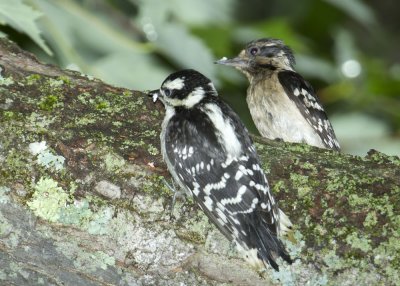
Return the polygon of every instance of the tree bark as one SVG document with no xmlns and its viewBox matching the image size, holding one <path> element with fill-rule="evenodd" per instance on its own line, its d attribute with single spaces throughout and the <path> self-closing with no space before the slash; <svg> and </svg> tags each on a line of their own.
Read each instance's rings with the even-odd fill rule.
<svg viewBox="0 0 400 286">
<path fill-rule="evenodd" d="M 298 144 L 291 144 L 254 138 L 272 189 L 282 208 L 295 225 L 295 230 L 286 244 L 296 261 L 291 267 L 282 262 L 279 274 L 270 269 L 261 277 L 241 260 L 223 236 L 212 226 L 190 198 L 178 200 L 170 211 L 173 194 L 168 186 L 172 182 L 160 155 L 159 132 L 164 111 L 160 104 L 154 104 L 144 93 L 111 86 L 85 75 L 41 63 L 32 55 L 22 50 L 8 40 L 0 39 L 0 284 L 11 285 L 305 285 L 399 285 L 400 239 L 400 160 L 372 150 L 363 158 Z"/>
</svg>

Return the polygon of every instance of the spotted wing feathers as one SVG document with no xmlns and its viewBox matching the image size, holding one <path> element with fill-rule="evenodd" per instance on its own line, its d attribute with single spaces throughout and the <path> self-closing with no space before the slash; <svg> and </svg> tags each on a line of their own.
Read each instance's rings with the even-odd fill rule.
<svg viewBox="0 0 400 286">
<path fill-rule="evenodd" d="M 280 82 L 289 98 L 294 101 L 303 116 L 314 129 L 318 135 L 319 135 L 326 147 L 336 150 L 340 150 L 340 147 L 333 129 L 322 106 L 311 85 L 301 77 L 298 73 L 291 71 L 281 71 L 278 75 Z"/>
<path fill-rule="evenodd" d="M 211 131 L 216 129 L 205 113 L 199 112 L 195 120 L 191 121 L 189 117 L 184 120 L 178 116 L 171 119 L 166 138 L 166 151 L 168 158 L 174 167 L 181 184 L 191 191 L 196 201 L 211 220 L 228 239 L 235 242 L 246 253 L 256 250 L 257 258 L 265 263 L 269 263 L 273 268 L 278 269 L 275 258 L 279 256 L 283 257 L 286 261 L 291 262 L 290 258 L 285 251 L 282 243 L 278 238 L 279 210 L 271 194 L 263 171 L 260 166 L 257 155 L 245 128 L 235 114 L 225 110 L 224 114 L 228 113 L 230 121 L 237 127 L 238 137 L 244 137 L 239 142 L 243 142 L 241 155 L 237 157 L 227 157 L 226 147 L 221 145 L 218 135 Z M 179 127 L 179 135 L 175 131 Z M 196 111 L 191 110 L 192 115 Z"/>
</svg>

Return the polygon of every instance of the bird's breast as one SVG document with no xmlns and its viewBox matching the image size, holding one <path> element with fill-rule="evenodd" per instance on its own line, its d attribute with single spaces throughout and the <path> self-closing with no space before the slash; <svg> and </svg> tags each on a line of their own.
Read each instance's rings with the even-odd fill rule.
<svg viewBox="0 0 400 286">
<path fill-rule="evenodd" d="M 305 143 L 318 146 L 323 144 L 320 138 L 298 109 L 295 103 L 287 96 L 276 75 L 272 75 L 271 77 L 251 83 L 247 92 L 247 101 L 252 118 L 258 130 L 263 137 L 271 139 L 282 139 L 283 141 Z"/>
</svg>

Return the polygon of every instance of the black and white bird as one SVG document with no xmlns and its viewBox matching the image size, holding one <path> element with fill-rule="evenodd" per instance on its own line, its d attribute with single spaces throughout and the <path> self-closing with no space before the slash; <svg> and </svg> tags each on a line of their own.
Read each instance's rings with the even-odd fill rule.
<svg viewBox="0 0 400 286">
<path fill-rule="evenodd" d="M 159 89 L 149 93 L 155 102 L 159 98 L 166 108 L 160 137 L 162 153 L 167 166 L 175 181 L 185 190 L 190 192 L 199 206 L 225 237 L 234 242 L 239 251 L 250 264 L 259 270 L 264 269 L 269 263 L 274 269 L 279 270 L 276 258 L 281 257 L 289 263 L 292 262 L 279 237 L 292 228 L 288 218 L 278 207 L 270 191 L 266 177 L 260 165 L 260 161 L 254 146 L 245 127 L 232 109 L 220 100 L 212 82 L 202 74 L 194 70 L 182 70 L 167 77 Z"/>
<path fill-rule="evenodd" d="M 271 139 L 279 139 L 289 142 L 305 143 L 322 148 L 341 150 L 331 124 L 321 104 L 312 87 L 301 75 L 294 71 L 295 58 L 290 48 L 280 40 L 268 38 L 263 38 L 247 44 L 237 57 L 230 59 L 223 58 L 215 63 L 232 66 L 246 75 L 250 83 L 247 93 L 247 103 L 254 122 L 258 130 L 263 137 Z"/>
</svg>

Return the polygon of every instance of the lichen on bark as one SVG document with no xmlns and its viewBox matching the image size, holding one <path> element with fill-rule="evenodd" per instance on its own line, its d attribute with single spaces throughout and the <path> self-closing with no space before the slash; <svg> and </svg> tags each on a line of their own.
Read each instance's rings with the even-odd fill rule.
<svg viewBox="0 0 400 286">
<path fill-rule="evenodd" d="M 43 64 L 5 39 L 0 39 L 1 79 L 0 84 L 0 282 L 33 285 L 43 283 L 74 285 L 79 281 L 83 285 L 180 285 L 263 285 L 267 284 L 350 285 L 358 284 L 381 285 L 395 285 L 399 279 L 400 246 L 399 241 L 400 159 L 372 151 L 364 158 L 297 144 L 291 144 L 254 138 L 272 189 L 282 208 L 295 224 L 294 242 L 287 241 L 289 251 L 298 258 L 293 266 L 283 266 L 278 274 L 269 269 L 262 279 L 240 259 L 230 245 L 212 225 L 190 199 L 179 199 L 171 212 L 170 207 L 173 194 L 167 185 L 171 180 L 160 155 L 159 138 L 163 109 L 140 92 L 113 87 L 78 73 Z M 47 149 L 36 154 L 30 150 L 31 143 L 39 146 L 44 141 Z"/>
</svg>

